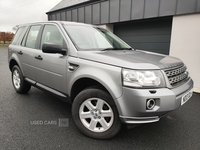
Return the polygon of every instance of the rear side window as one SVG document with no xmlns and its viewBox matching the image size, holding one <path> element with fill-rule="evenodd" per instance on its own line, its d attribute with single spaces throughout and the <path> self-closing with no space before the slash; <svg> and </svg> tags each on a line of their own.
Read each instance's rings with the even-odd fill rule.
<svg viewBox="0 0 200 150">
<path fill-rule="evenodd" d="M 12 41 L 12 44 L 15 45 L 17 44 L 17 42 L 19 39 L 25 28 L 26 27 L 22 27 L 18 28 L 18 29 Z"/>
<path fill-rule="evenodd" d="M 25 41 L 25 45 L 23 46 L 30 48 L 36 48 L 36 43 L 37 39 L 41 26 L 39 25 L 37 26 L 31 26 L 31 27 L 26 38 L 23 40 L 27 40 Z"/>
</svg>

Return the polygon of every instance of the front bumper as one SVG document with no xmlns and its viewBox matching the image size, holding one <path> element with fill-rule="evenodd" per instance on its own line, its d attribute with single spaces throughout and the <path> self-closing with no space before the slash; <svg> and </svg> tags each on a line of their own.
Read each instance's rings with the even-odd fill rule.
<svg viewBox="0 0 200 150">
<path fill-rule="evenodd" d="M 173 89 L 164 88 L 156 89 L 135 89 L 131 88 L 123 87 L 123 95 L 119 98 L 115 100 L 115 102 L 117 106 L 121 121 L 124 123 L 133 124 L 137 124 L 154 122 L 159 121 L 160 118 L 165 115 L 169 112 L 172 111 L 181 106 L 181 99 L 183 95 L 190 91 L 193 87 L 193 80 L 189 79 L 187 82 L 180 86 Z M 151 99 L 151 98 L 156 100 L 156 106 L 151 110 L 147 110 L 146 105 L 146 103 L 147 99 Z M 157 92 L 153 94 L 149 91 L 153 90 Z"/>
</svg>

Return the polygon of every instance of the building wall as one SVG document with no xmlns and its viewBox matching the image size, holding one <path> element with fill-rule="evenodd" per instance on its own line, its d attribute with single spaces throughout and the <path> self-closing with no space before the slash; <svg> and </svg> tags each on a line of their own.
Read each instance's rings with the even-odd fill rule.
<svg viewBox="0 0 200 150">
<path fill-rule="evenodd" d="M 98 25 L 99 27 L 109 30 L 111 32 L 113 32 L 113 26 L 114 28 L 113 24 L 104 24 L 102 25 Z"/>
<path fill-rule="evenodd" d="M 184 14 L 196 13 L 200 12 L 200 0 L 93 0 L 78 4 L 72 6 L 68 1 L 64 0 L 49 12 L 47 12 L 49 20 L 64 20 L 69 21 L 82 22 L 90 24 L 94 24 L 98 25 L 103 24 L 114 23 L 127 21 L 144 19 L 160 17 L 177 15 Z M 73 2 L 75 3 L 79 0 Z M 67 7 L 68 2 L 69 6 Z"/>
<path fill-rule="evenodd" d="M 194 87 L 195 85 L 194 91 L 200 93 L 200 14 L 193 14 L 191 15 L 174 16 L 173 19 L 172 34 L 171 38 L 170 55 L 175 56 L 183 60 L 188 68 L 191 77 L 193 78 L 194 82 Z"/>
</svg>

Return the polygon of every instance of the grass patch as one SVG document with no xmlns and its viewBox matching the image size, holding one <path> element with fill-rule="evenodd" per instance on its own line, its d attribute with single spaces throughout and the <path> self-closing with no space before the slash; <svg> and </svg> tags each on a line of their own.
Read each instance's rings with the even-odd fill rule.
<svg viewBox="0 0 200 150">
<path fill-rule="evenodd" d="M 4 45 L 4 42 L 2 41 L 0 41 L 0 46 L 8 46 L 11 42 L 10 41 L 6 41 Z"/>
</svg>

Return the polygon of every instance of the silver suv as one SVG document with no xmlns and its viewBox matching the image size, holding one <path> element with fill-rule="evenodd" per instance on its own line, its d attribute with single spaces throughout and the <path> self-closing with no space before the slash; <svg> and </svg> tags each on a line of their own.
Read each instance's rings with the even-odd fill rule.
<svg viewBox="0 0 200 150">
<path fill-rule="evenodd" d="M 93 138 L 102 139 L 107 139 L 112 137 L 117 134 L 121 127 L 122 122 L 128 125 L 156 122 L 163 116 L 179 107 L 189 100 L 192 95 L 193 81 L 189 76 L 187 69 L 183 62 L 176 58 L 168 56 L 133 49 L 123 41 L 110 32 L 102 28 L 95 26 L 78 23 L 66 22 L 45 22 L 41 23 L 37 23 L 21 25 L 18 29 L 13 40 L 8 49 L 9 59 L 9 67 L 12 73 L 12 80 L 15 90 L 20 94 L 28 92 L 33 85 L 38 88 L 52 93 L 72 104 L 72 113 L 73 119 L 77 127 L 86 135 Z"/>
</svg>

